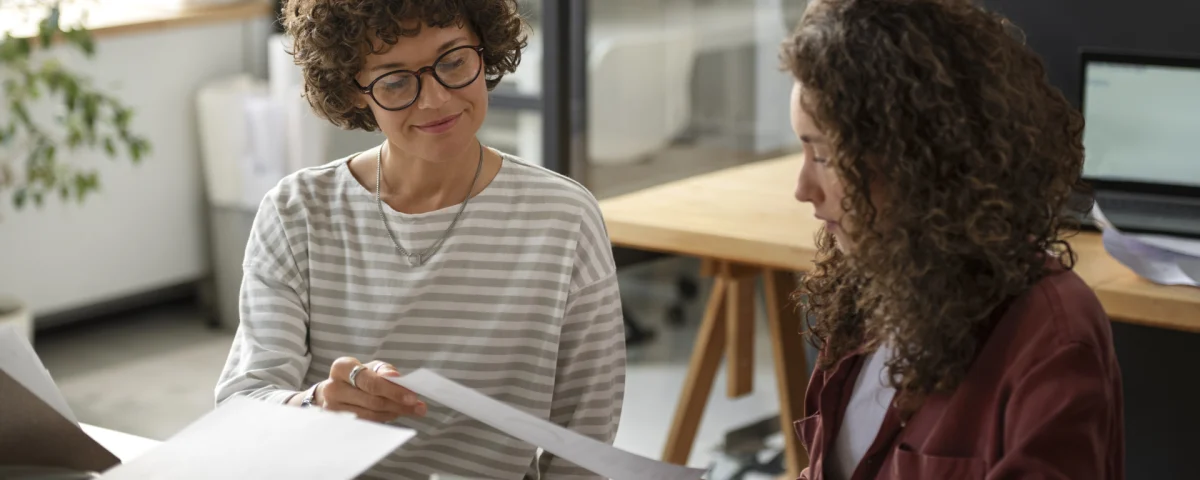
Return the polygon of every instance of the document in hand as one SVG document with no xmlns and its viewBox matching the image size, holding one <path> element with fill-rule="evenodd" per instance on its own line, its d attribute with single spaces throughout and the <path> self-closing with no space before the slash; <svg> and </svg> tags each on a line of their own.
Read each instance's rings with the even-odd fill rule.
<svg viewBox="0 0 1200 480">
<path fill-rule="evenodd" d="M 527 413 L 441 376 L 427 369 L 420 369 L 400 377 L 388 378 L 393 382 L 429 399 L 462 413 L 513 437 L 529 443 L 595 473 L 614 480 L 636 480 L 647 479 L 670 480 L 701 480 L 706 471 L 657 461 L 621 450 Z"/>
<path fill-rule="evenodd" d="M 294 479 L 353 479 L 414 436 L 414 431 L 356 419 L 349 415 L 273 404 L 236 397 L 189 426 L 166 442 L 130 462 L 115 468 L 100 477 L 104 480 L 153 479 L 185 480 L 281 478 Z"/>
<path fill-rule="evenodd" d="M 1103 214 L 1098 205 L 1093 207 L 1092 215 L 1098 225 L 1102 230 L 1102 238 L 1106 251 L 1121 263 L 1142 277 L 1159 284 L 1200 286 L 1200 242 L 1187 239 L 1155 235 L 1131 234 L 1119 231 Z"/>
</svg>

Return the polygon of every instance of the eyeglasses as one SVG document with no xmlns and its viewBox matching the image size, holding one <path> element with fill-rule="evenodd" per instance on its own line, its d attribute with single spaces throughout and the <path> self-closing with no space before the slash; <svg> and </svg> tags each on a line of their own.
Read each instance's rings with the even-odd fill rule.
<svg viewBox="0 0 1200 480">
<path fill-rule="evenodd" d="M 426 71 L 431 72 L 436 80 L 447 89 L 458 89 L 468 86 L 476 80 L 482 70 L 482 46 L 460 46 L 446 52 L 437 58 L 433 65 L 423 67 L 415 71 L 405 70 L 397 70 L 386 73 L 378 77 L 365 87 L 355 82 L 356 86 L 364 93 L 369 94 L 380 107 L 386 110 L 395 111 L 407 108 L 416 102 L 422 88 L 421 78 Z"/>
</svg>

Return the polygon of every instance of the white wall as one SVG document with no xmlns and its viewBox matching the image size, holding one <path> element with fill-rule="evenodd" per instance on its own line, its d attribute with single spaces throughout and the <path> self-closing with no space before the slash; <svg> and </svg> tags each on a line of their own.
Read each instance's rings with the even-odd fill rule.
<svg viewBox="0 0 1200 480">
<path fill-rule="evenodd" d="M 795 26 L 787 23 L 789 19 L 788 10 L 798 8 L 795 4 L 803 4 L 807 2 L 776 0 L 755 0 L 754 8 L 755 56 L 754 94 L 755 100 L 755 140 L 754 149 L 756 153 L 770 152 L 797 146 L 799 142 L 791 128 L 790 113 L 790 96 L 794 81 L 790 72 L 780 71 L 779 49 L 782 41 Z"/>
<path fill-rule="evenodd" d="M 50 200 L 43 209 L 30 208 L 13 213 L 10 198 L 0 199 L 0 290 L 27 300 L 37 314 L 52 313 L 198 279 L 207 274 L 203 195 L 193 93 L 210 80 L 243 71 L 262 72 L 263 56 L 257 53 L 266 37 L 266 19 L 252 22 L 226 22 L 98 38 L 97 55 L 90 62 L 75 54 L 58 52 L 66 64 L 92 75 L 98 85 L 111 86 L 135 111 L 133 127 L 152 141 L 152 153 L 137 167 L 125 159 L 112 162 L 99 153 L 79 153 L 67 158 L 79 165 L 98 166 L 102 190 L 81 205 Z"/>
</svg>

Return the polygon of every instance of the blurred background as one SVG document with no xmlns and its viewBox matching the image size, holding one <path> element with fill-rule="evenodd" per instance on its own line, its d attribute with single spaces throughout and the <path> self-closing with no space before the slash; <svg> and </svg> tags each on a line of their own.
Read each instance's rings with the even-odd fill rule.
<svg viewBox="0 0 1200 480">
<path fill-rule="evenodd" d="M 233 337 L 241 258 L 254 212 L 265 191 L 287 173 L 379 145 L 376 134 L 341 131 L 314 118 L 298 95 L 299 73 L 284 51 L 287 41 L 275 24 L 278 2 L 227 0 L 106 0 L 65 2 L 60 14 L 64 27 L 86 9 L 94 56 L 69 41 L 33 50 L 31 60 L 54 59 L 132 112 L 126 137 L 118 124 L 100 126 L 115 137 L 114 156 L 102 138 L 93 149 L 59 150 L 30 161 L 19 143 L 0 143 L 0 220 L 0 314 L 31 326 L 36 349 L 82 422 L 162 440 L 212 409 L 213 389 Z M 495 90 L 482 142 L 577 179 L 603 199 L 702 174 L 798 152 L 788 119 L 791 79 L 779 68 L 778 45 L 802 14 L 806 0 L 520 0 L 533 31 L 519 69 Z M 630 350 L 626 408 L 616 446 L 654 458 L 661 455 L 708 288 L 694 260 L 620 249 L 618 255 Z M 986 0 L 1024 29 L 1029 44 L 1047 59 L 1049 79 L 1075 99 L 1080 46 L 1200 52 L 1200 30 L 1190 27 L 1200 15 L 1200 2 L 1145 0 L 1135 8 L 1120 0 Z M 1164 373 L 1200 362 L 1198 335 L 1114 324 L 1126 382 L 1130 478 L 1184 478 L 1186 452 L 1197 450 L 1196 376 Z M 756 392 L 742 399 L 726 399 L 720 373 L 689 463 L 703 467 L 722 460 L 726 433 L 778 414 L 767 328 L 757 328 Z M 0 31 L 35 39 L 48 0 L 0 0 Z M 65 202 L 54 187 L 38 203 L 35 188 L 19 194 L 22 166 L 48 164 L 67 187 Z M 0 129 L 25 115 L 51 123 L 62 107 L 44 97 L 29 99 L 27 113 L 8 103 L 0 111 Z M 15 59 L 0 64 L 0 79 L 13 78 Z M 782 442 L 776 434 L 763 448 L 778 449 Z M 133 155 L 140 137 L 150 148 Z"/>
</svg>

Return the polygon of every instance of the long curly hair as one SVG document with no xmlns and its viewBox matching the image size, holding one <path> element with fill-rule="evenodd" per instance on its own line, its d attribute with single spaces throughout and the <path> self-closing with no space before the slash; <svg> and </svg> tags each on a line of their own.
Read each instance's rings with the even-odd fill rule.
<svg viewBox="0 0 1200 480">
<path fill-rule="evenodd" d="M 294 41 L 291 53 L 303 72 L 304 95 L 316 113 L 341 128 L 374 131 L 379 127 L 369 108 L 359 108 L 356 104 L 359 92 L 354 83 L 355 75 L 364 67 L 366 57 L 372 53 L 371 35 L 382 41 L 381 48 L 389 48 L 403 37 L 416 37 L 422 27 L 467 26 L 477 34 L 483 48 L 484 77 L 489 90 L 494 89 L 504 75 L 515 71 L 527 42 L 527 33 L 516 0 L 460 0 L 435 2 L 415 0 L 288 0 L 282 7 L 282 25 Z"/>
<path fill-rule="evenodd" d="M 1024 292 L 1052 269 L 1073 267 L 1076 258 L 1065 238 L 1091 206 L 1089 189 L 1081 182 L 1083 118 L 1047 79 L 1043 63 L 1006 19 L 964 0 L 813 0 L 793 35 L 781 46 L 784 65 L 802 86 L 801 106 L 833 144 L 831 163 L 847 190 L 841 208 L 853 214 L 855 226 L 847 232 L 853 246 L 847 254 L 836 249 L 830 232 L 818 232 L 816 268 L 805 276 L 796 296 L 807 319 L 809 339 L 823 351 L 819 362 L 825 369 L 857 350 L 875 348 L 886 339 L 895 350 L 887 366 L 891 384 L 900 393 L 897 402 L 910 408 L 932 393 L 952 391 L 961 381 L 1006 302 Z"/>
</svg>

